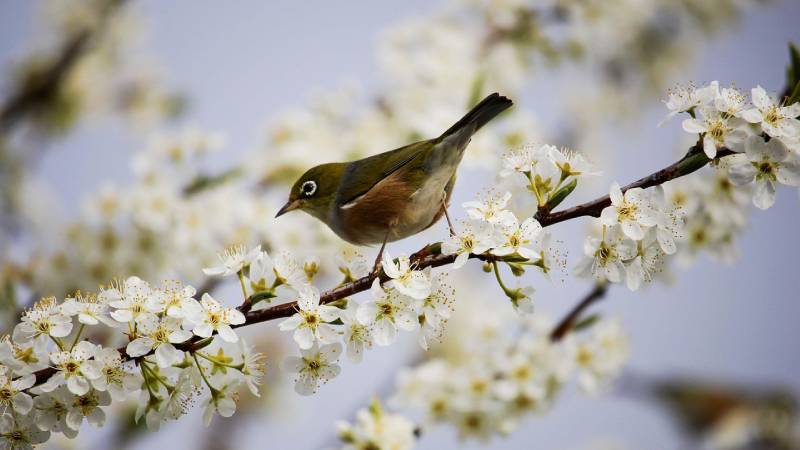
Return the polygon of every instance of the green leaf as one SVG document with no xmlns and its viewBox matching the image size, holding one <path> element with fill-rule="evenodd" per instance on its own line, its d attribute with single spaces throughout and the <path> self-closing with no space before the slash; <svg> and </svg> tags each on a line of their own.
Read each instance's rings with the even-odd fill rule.
<svg viewBox="0 0 800 450">
<path fill-rule="evenodd" d="M 790 61 L 787 67 L 786 80 L 786 94 L 788 98 L 786 104 L 791 104 L 799 100 L 800 100 L 800 51 L 794 43 L 789 43 Z"/>
<path fill-rule="evenodd" d="M 550 198 L 547 203 L 545 207 L 547 211 L 551 211 L 556 207 L 573 192 L 577 185 L 577 179 L 573 179 L 571 182 L 563 186 L 554 193 Z"/>
<path fill-rule="evenodd" d="M 579 321 L 573 328 L 574 331 L 580 331 L 589 328 L 599 321 L 601 315 L 597 314 L 593 314 Z"/>
</svg>

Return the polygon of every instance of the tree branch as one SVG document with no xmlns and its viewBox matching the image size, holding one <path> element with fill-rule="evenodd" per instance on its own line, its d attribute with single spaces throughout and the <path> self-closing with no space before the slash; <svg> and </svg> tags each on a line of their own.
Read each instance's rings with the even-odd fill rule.
<svg viewBox="0 0 800 450">
<path fill-rule="evenodd" d="M 550 334 L 550 338 L 551 342 L 558 342 L 573 330 L 583 312 L 590 306 L 604 297 L 608 289 L 607 283 L 598 283 L 572 310 L 556 325 Z"/>
<path fill-rule="evenodd" d="M 19 91 L 12 94 L 0 108 L 0 132 L 6 132 L 31 111 L 42 106 L 46 106 L 59 90 L 64 80 L 78 61 L 87 51 L 93 38 L 103 31 L 109 17 L 127 0 L 108 0 L 105 4 L 101 13 L 100 24 L 96 27 L 86 27 L 79 30 L 66 40 L 48 66 L 42 69 L 34 78 L 25 82 Z"/>
<path fill-rule="evenodd" d="M 693 173 L 712 161 L 703 153 L 701 144 L 695 144 L 681 160 L 630 184 L 622 188 L 623 192 L 636 187 L 647 188 L 662 184 L 668 181 Z M 538 211 L 536 217 L 543 227 L 584 216 L 598 217 L 603 208 L 611 204 L 607 195 L 559 212 Z M 377 276 L 383 284 L 391 279 L 381 271 L 380 277 L 372 274 L 322 293 L 320 297 L 320 304 L 328 304 L 368 290 Z M 245 323 L 233 327 L 237 328 L 292 316 L 298 310 L 297 300 L 259 310 L 245 310 Z M 433 268 L 451 264 L 455 261 L 457 254 L 445 255 L 440 253 L 440 244 L 430 244 L 410 256 L 410 260 L 418 269 Z M 553 332 L 557 336 L 552 340 L 558 340 L 569 331 L 582 311 L 592 303 L 601 298 L 605 291 L 598 293 L 597 288 L 572 311 Z M 184 351 L 193 352 L 203 345 L 200 338 L 195 337 L 187 342 L 175 346 Z M 37 385 L 42 383 L 57 371 L 53 368 L 46 368 L 35 372 Z M 735 153 L 723 147 L 718 151 L 715 161 Z M 479 255 L 471 254 L 470 258 L 496 261 L 493 255 Z M 126 355 L 125 346 L 118 349 L 124 360 L 134 359 Z M 566 330 L 556 334 L 560 326 Z"/>
</svg>

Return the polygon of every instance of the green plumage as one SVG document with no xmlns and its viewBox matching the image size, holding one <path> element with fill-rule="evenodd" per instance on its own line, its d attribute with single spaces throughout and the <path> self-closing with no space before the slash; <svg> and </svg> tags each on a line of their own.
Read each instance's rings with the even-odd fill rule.
<svg viewBox="0 0 800 450">
<path fill-rule="evenodd" d="M 365 245 L 397 240 L 417 233 L 432 225 L 440 218 L 453 187 L 456 171 L 471 136 L 486 123 L 513 104 L 510 100 L 496 93 L 488 96 L 450 128 L 437 138 L 419 142 L 352 162 L 323 164 L 307 171 L 293 186 L 287 203 L 278 215 L 293 209 L 302 209 L 325 223 L 342 238 L 354 244 Z"/>
</svg>

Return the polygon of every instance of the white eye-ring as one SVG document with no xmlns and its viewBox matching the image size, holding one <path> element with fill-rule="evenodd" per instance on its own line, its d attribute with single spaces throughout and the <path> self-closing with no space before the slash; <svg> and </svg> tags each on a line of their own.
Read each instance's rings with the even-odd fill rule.
<svg viewBox="0 0 800 450">
<path fill-rule="evenodd" d="M 305 181 L 301 186 L 301 192 L 304 196 L 309 197 L 313 195 L 316 191 L 317 189 L 317 185 L 315 181 L 309 180 L 310 181 Z"/>
</svg>

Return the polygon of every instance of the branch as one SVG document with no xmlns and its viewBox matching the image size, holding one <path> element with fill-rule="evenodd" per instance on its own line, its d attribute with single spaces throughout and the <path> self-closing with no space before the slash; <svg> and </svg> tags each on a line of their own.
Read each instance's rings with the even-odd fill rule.
<svg viewBox="0 0 800 450">
<path fill-rule="evenodd" d="M 583 312 L 590 306 L 604 297 L 608 289 L 607 283 L 597 283 L 593 290 L 588 293 L 581 302 L 580 302 L 555 326 L 550 335 L 551 342 L 558 342 L 573 330 Z"/>
<path fill-rule="evenodd" d="M 693 173 L 712 161 L 703 153 L 701 144 L 695 144 L 681 160 L 622 188 L 623 192 L 636 187 L 647 188 Z M 544 227 L 575 218 L 585 216 L 598 217 L 603 208 L 610 205 L 610 199 L 607 195 L 556 213 L 540 210 L 535 216 Z M 249 301 L 238 308 L 245 314 L 246 319 L 243 324 L 232 326 L 236 328 L 292 316 L 298 309 L 297 300 L 259 310 L 249 310 Z M 328 304 L 368 290 L 377 277 L 383 284 L 391 279 L 382 271 L 380 275 L 372 274 L 322 293 L 320 297 L 320 304 Z M 419 270 L 452 264 L 456 260 L 457 254 L 445 255 L 440 253 L 440 244 L 430 244 L 410 256 L 410 260 Z M 204 346 L 204 341 L 196 337 L 182 344 L 176 345 L 180 350 L 192 352 Z M 42 383 L 57 371 L 53 368 L 46 368 L 35 372 L 37 385 Z M 573 312 L 576 317 L 587 307 L 603 295 L 590 293 L 590 299 L 586 299 Z M 479 255 L 471 254 L 470 258 L 491 261 L 502 260 L 490 255 L 483 254 Z M 715 161 L 735 153 L 725 147 L 718 151 Z M 124 361 L 134 359 L 127 355 L 124 346 L 118 349 Z M 565 320 L 575 322 L 570 313 Z M 568 324 L 563 334 L 569 331 L 573 324 Z"/>
<path fill-rule="evenodd" d="M 127 0 L 109 0 L 104 4 L 99 25 L 95 28 L 87 27 L 79 30 L 66 40 L 48 66 L 44 68 L 30 80 L 26 81 L 18 92 L 12 94 L 0 108 L 0 132 L 6 132 L 31 111 L 48 103 L 60 89 L 63 82 L 74 66 L 87 51 L 93 38 L 104 30 L 108 18 Z"/>
</svg>

